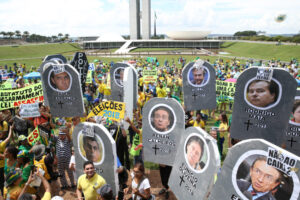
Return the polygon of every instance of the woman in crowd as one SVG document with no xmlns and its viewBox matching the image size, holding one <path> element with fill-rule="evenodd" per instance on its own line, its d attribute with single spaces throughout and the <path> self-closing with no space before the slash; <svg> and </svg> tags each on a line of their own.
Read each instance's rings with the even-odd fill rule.
<svg viewBox="0 0 300 200">
<path fill-rule="evenodd" d="M 14 146 L 9 146 L 5 149 L 4 154 L 5 159 L 4 172 L 4 173 L 6 177 L 9 173 L 14 172 L 17 164 L 17 159 L 18 149 Z"/>
<path fill-rule="evenodd" d="M 21 184 L 25 184 L 27 181 L 30 175 L 31 169 L 32 164 L 31 163 L 30 159 L 22 149 L 21 152 L 20 150 L 17 156 L 17 166 L 15 167 L 20 168 L 20 169 L 22 172 L 22 179 Z"/>
<path fill-rule="evenodd" d="M 150 184 L 149 179 L 145 177 L 145 171 L 144 167 L 142 163 L 136 163 L 134 166 L 133 170 L 133 174 L 131 174 L 132 178 L 132 183 L 130 187 L 123 190 L 126 195 L 128 193 L 131 188 L 132 190 L 132 197 L 129 199 L 138 200 L 149 199 L 151 195 L 150 190 Z"/>
<path fill-rule="evenodd" d="M 225 112 L 223 112 L 220 114 L 220 118 L 219 133 L 220 133 L 219 136 L 218 145 L 221 157 L 223 154 L 223 145 L 225 138 L 225 134 L 228 130 L 228 120 L 227 116 Z"/>
</svg>

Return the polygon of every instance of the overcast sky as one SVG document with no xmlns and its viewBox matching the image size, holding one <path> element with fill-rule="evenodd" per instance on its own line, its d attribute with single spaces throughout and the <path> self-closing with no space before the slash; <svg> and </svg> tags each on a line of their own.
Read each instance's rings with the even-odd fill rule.
<svg viewBox="0 0 300 200">
<path fill-rule="evenodd" d="M 157 34 L 163 34 L 168 31 L 179 30 L 208 30 L 215 34 L 232 34 L 238 31 L 248 30 L 265 31 L 270 34 L 291 33 L 298 33 L 300 30 L 300 16 L 299 12 L 300 4 L 299 0 L 210 0 L 152 0 L 151 4 L 152 16 L 151 24 L 152 23 L 151 31 L 153 35 L 153 12 L 157 11 Z M 49 36 L 61 33 L 68 33 L 71 37 L 78 36 L 97 36 L 107 33 L 116 33 L 121 35 L 125 35 L 129 34 L 129 0 L 0 0 L 0 31 L 13 31 L 17 30 Z M 279 14 L 287 14 L 286 20 L 280 23 L 276 22 L 275 19 Z"/>
</svg>

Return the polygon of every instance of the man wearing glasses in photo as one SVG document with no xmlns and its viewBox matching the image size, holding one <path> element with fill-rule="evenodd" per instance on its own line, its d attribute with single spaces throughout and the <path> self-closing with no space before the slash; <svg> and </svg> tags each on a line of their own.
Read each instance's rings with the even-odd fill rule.
<svg viewBox="0 0 300 200">
<path fill-rule="evenodd" d="M 158 107 L 153 111 L 152 124 L 153 126 L 157 131 L 164 132 L 169 130 L 171 123 L 170 114 L 168 109 L 164 107 Z"/>
<path fill-rule="evenodd" d="M 282 179 L 282 173 L 275 168 L 271 166 L 267 165 L 265 156 L 259 156 L 253 163 L 250 169 L 250 175 L 251 179 L 250 182 L 243 180 L 237 180 L 237 184 L 239 188 L 244 195 L 250 199 L 255 200 L 276 200 L 274 196 L 273 197 L 272 192 L 276 190 L 280 184 Z"/>
</svg>

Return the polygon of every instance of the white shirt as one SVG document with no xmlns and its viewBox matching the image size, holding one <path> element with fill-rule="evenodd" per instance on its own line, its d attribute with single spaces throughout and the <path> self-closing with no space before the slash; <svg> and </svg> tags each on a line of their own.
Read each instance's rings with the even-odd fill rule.
<svg viewBox="0 0 300 200">
<path fill-rule="evenodd" d="M 149 179 L 147 178 L 145 178 L 142 182 L 139 187 L 139 191 L 141 194 L 145 194 L 145 190 L 149 188 L 150 188 L 150 186 Z M 131 174 L 132 178 L 132 188 L 137 188 L 138 184 L 134 181 L 134 176 L 135 175 Z M 139 196 L 137 196 L 137 200 L 141 200 L 142 198 Z M 136 198 L 135 197 L 134 193 L 132 196 L 132 199 Z"/>
</svg>

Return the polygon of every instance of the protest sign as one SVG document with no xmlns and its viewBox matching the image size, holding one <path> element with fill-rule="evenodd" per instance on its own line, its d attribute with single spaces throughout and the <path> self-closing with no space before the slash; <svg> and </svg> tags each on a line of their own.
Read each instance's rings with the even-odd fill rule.
<svg viewBox="0 0 300 200">
<path fill-rule="evenodd" d="M 88 84 L 92 83 L 93 78 L 92 77 L 92 72 L 90 69 L 87 74 L 86 81 L 86 83 L 90 83 Z"/>
<path fill-rule="evenodd" d="M 125 118 L 128 117 L 131 119 L 133 118 L 134 100 L 136 97 L 133 96 L 137 94 L 138 93 L 133 91 L 137 90 L 137 85 L 135 85 L 133 84 L 138 82 L 134 82 L 134 72 L 132 68 L 130 67 L 126 67 L 124 73 L 124 101 L 126 105 L 125 110 Z M 124 128 L 127 130 L 129 126 L 130 125 L 126 122 L 125 121 Z"/>
<path fill-rule="evenodd" d="M 271 143 L 261 139 L 250 139 L 242 141 L 230 148 L 221 171 L 208 199 L 210 200 L 229 199 L 233 200 L 246 199 L 263 199 L 290 200 L 300 199 L 299 195 L 300 189 L 299 179 L 300 173 L 299 169 L 300 167 L 300 158 L 293 154 Z"/>
<path fill-rule="evenodd" d="M 45 87 L 45 96 L 47 96 L 48 101 L 51 111 L 52 116 L 57 117 L 65 117 L 84 116 L 84 109 L 82 93 L 79 76 L 79 74 L 74 67 L 68 64 L 56 64 L 48 67 L 42 72 L 42 80 Z"/>
<path fill-rule="evenodd" d="M 192 200 L 205 199 L 209 193 L 214 183 L 215 177 L 220 167 L 220 158 L 216 140 L 213 138 L 202 129 L 198 127 L 190 127 L 184 131 L 181 135 L 181 139 L 172 170 L 168 185 L 169 185 L 172 190 L 177 198 L 178 199 L 187 199 Z"/>
<path fill-rule="evenodd" d="M 267 69 L 256 67 L 252 67 L 247 69 L 241 74 L 237 80 L 236 89 L 234 100 L 234 108 L 232 116 L 232 121 L 230 131 L 232 138 L 239 139 L 261 138 L 271 142 L 277 145 L 281 145 L 283 135 L 287 129 L 288 123 L 292 108 L 297 86 L 295 79 L 285 70 L 278 68 L 273 68 L 271 72 Z"/>
<path fill-rule="evenodd" d="M 124 88 L 123 89 L 124 85 L 123 79 L 124 77 L 124 72 L 125 68 L 129 66 L 129 64 L 123 63 L 116 63 L 111 67 L 110 71 L 111 85 L 111 100 L 123 102 Z"/>
<path fill-rule="evenodd" d="M 37 101 L 36 103 L 30 104 L 21 104 L 20 107 L 20 113 L 19 111 L 20 117 L 24 118 L 37 117 L 39 117 L 41 115 L 39 111 L 39 104 Z"/>
<path fill-rule="evenodd" d="M 43 100 L 43 94 L 42 85 L 41 83 L 37 83 L 23 88 L 11 90 L 0 90 L 0 110 L 4 110 L 6 109 L 18 107 L 22 104 L 29 104 L 37 102 L 42 102 Z"/>
<path fill-rule="evenodd" d="M 85 92 L 85 85 L 88 71 L 89 67 L 88 59 L 87 58 L 84 52 L 76 52 L 71 62 L 70 63 L 78 72 L 80 77 L 81 83 L 81 85 L 83 93 Z"/>
<path fill-rule="evenodd" d="M 143 82 L 146 83 L 156 83 L 157 79 L 157 70 L 143 70 Z"/>
<path fill-rule="evenodd" d="M 49 138 L 51 133 L 50 130 L 47 129 L 42 126 L 38 126 L 39 129 L 40 139 L 43 145 L 44 144 L 46 146 L 47 146 L 49 142 Z"/>
<path fill-rule="evenodd" d="M 216 84 L 215 71 L 213 67 L 206 61 L 198 60 L 199 61 L 189 63 L 185 66 L 182 72 L 183 82 L 184 103 L 185 105 L 186 111 L 205 109 L 214 109 L 216 106 Z"/>
<path fill-rule="evenodd" d="M 38 71 L 40 72 L 41 76 L 40 75 L 43 89 L 43 91 L 47 90 L 45 88 L 45 84 L 43 84 L 47 81 L 43 81 L 43 77 L 42 74 L 44 70 L 45 70 L 49 67 L 51 67 L 51 66 L 56 64 L 60 64 L 61 63 L 57 60 L 49 60 L 42 62 L 42 64 L 40 66 Z M 48 100 L 46 94 L 44 97 L 44 105 L 49 106 Z"/>
<path fill-rule="evenodd" d="M 217 80 L 216 81 L 216 94 L 219 95 L 234 97 L 235 91 L 236 83 L 223 81 Z"/>
<path fill-rule="evenodd" d="M 97 124 L 93 123 L 84 122 L 79 124 L 75 127 L 72 135 L 75 153 L 75 158 L 76 166 L 82 166 L 85 161 L 91 161 L 94 163 L 95 171 L 105 179 L 107 183 L 111 185 L 113 190 L 114 195 L 118 190 L 118 173 L 116 173 L 117 167 L 117 163 L 116 144 L 114 140 L 106 128 L 102 125 Z M 77 177 L 84 174 L 83 167 L 77 167 L 75 170 Z"/>
<path fill-rule="evenodd" d="M 296 95 L 294 99 L 294 104 L 293 108 L 291 112 L 292 115 L 290 121 L 289 119 L 289 124 L 287 129 L 284 135 L 283 136 L 283 145 L 285 148 L 287 150 L 299 156 L 300 156 L 300 111 L 300 90 L 297 90 Z"/>
<path fill-rule="evenodd" d="M 0 85 L 0 90 L 5 90 L 14 88 L 13 87 L 13 85 L 11 85 L 15 82 L 14 81 L 13 79 L 7 79 L 5 82 Z"/>
<path fill-rule="evenodd" d="M 102 116 L 110 119 L 115 121 L 119 121 L 122 119 L 124 119 L 125 109 L 125 103 L 121 102 L 113 101 L 105 101 L 103 102 L 102 102 L 97 106 L 92 109 L 87 118 L 89 118 L 95 116 Z"/>
<path fill-rule="evenodd" d="M 94 63 L 89 63 L 89 67 L 88 70 L 95 71 L 95 67 Z"/>
<path fill-rule="evenodd" d="M 40 136 L 38 127 L 37 127 L 28 135 L 27 139 L 29 144 L 33 146 L 36 142 L 40 140 Z"/>
<path fill-rule="evenodd" d="M 143 138 L 143 148 L 145 160 L 151 162 L 172 166 L 178 149 L 181 136 L 184 130 L 184 112 L 182 107 L 178 101 L 172 98 L 151 98 L 145 105 L 143 109 L 143 132 L 142 130 Z"/>
</svg>

